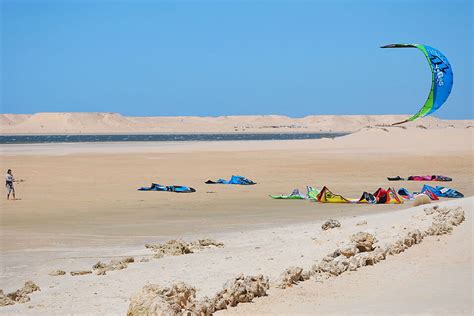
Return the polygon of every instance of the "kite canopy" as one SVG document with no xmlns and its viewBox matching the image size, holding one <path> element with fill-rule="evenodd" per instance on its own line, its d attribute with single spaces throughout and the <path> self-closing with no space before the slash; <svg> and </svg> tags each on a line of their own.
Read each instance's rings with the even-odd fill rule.
<svg viewBox="0 0 474 316">
<path fill-rule="evenodd" d="M 447 99 L 452 89 L 453 81 L 453 72 L 448 60 L 441 52 L 436 49 L 426 45 L 416 44 L 391 44 L 389 45 L 381 46 L 381 48 L 416 48 L 423 52 L 429 63 L 432 73 L 432 82 L 429 95 L 425 103 L 418 113 L 404 121 L 396 123 L 394 125 L 416 120 L 416 119 L 424 117 L 431 114 L 440 108 Z"/>
</svg>

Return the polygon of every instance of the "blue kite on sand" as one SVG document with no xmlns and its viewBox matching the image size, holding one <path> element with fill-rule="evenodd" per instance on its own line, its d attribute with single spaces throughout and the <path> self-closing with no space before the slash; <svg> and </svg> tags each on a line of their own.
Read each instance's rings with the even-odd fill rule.
<svg viewBox="0 0 474 316">
<path fill-rule="evenodd" d="M 463 198 L 464 196 L 463 194 L 453 189 L 440 186 L 433 187 L 428 185 L 424 185 L 421 191 L 422 192 L 429 190 L 437 196 L 439 197 L 458 198 Z"/>
<path fill-rule="evenodd" d="M 180 193 L 190 193 L 195 192 L 197 191 L 193 188 L 185 186 L 181 186 L 177 185 L 166 186 L 154 183 L 152 183 L 150 187 L 142 187 L 136 190 L 143 191 L 162 191 Z"/>
<path fill-rule="evenodd" d="M 216 181 L 209 180 L 204 183 L 208 184 L 226 184 L 245 185 L 252 185 L 256 184 L 255 182 L 245 177 L 236 175 L 232 175 L 232 177 L 228 180 L 223 179 L 219 179 Z"/>
</svg>

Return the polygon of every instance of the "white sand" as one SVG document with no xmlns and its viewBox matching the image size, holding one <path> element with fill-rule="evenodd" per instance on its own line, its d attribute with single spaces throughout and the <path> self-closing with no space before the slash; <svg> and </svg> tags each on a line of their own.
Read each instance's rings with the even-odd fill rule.
<svg viewBox="0 0 474 316">
<path fill-rule="evenodd" d="M 31 294 L 32 302 L 4 307 L 1 313 L 57 314 L 64 313 L 123 314 L 129 305 L 128 298 L 147 283 L 169 284 L 182 281 L 197 287 L 199 296 L 212 295 L 220 289 L 225 281 L 240 273 L 268 275 L 273 282 L 285 268 L 296 265 L 308 269 L 316 262 L 343 243 L 349 241 L 350 235 L 359 231 L 366 231 L 375 235 L 380 244 L 395 240 L 397 236 L 413 228 L 425 229 L 432 223 L 420 207 L 385 214 L 350 217 L 337 217 L 343 227 L 327 231 L 321 231 L 322 221 L 241 232 L 210 235 L 226 244 L 224 248 L 207 250 L 194 254 L 156 259 L 146 263 L 135 263 L 125 270 L 109 272 L 106 276 L 87 275 L 74 277 L 70 275 L 55 277 L 46 274 L 53 269 L 63 269 L 67 271 L 78 269 L 89 269 L 103 255 L 135 255 L 138 260 L 140 254 L 147 255 L 151 253 L 138 245 L 132 248 L 119 247 L 108 250 L 80 248 L 59 257 L 55 251 L 50 252 L 50 261 L 29 275 L 42 288 L 41 292 Z M 235 312 L 244 314 L 265 312 L 274 313 L 298 313 L 302 312 L 349 313 L 354 306 L 356 312 L 388 313 L 397 314 L 403 311 L 436 311 L 440 314 L 451 311 L 462 312 L 469 311 L 467 295 L 472 288 L 472 254 L 466 253 L 461 255 L 460 250 L 468 249 L 467 245 L 472 241 L 472 214 L 474 198 L 440 203 L 451 206 L 462 206 L 468 216 L 461 228 L 455 228 L 454 236 L 430 237 L 425 240 L 428 259 L 422 256 L 412 257 L 418 250 L 414 249 L 399 255 L 405 259 L 391 258 L 377 266 L 363 268 L 360 272 L 369 276 L 367 280 L 351 275 L 344 275 L 323 285 L 315 284 L 313 280 L 297 289 L 285 291 L 273 290 L 268 298 L 258 300 L 256 304 L 241 305 Z M 389 286 L 397 276 L 407 275 L 407 279 L 395 283 L 401 290 L 423 287 L 423 292 L 439 293 L 436 287 L 440 277 L 429 278 L 439 270 L 446 275 L 440 279 L 446 281 L 448 275 L 452 275 L 451 281 L 456 283 L 446 292 L 453 295 L 443 301 L 430 300 L 430 305 L 417 304 L 413 310 L 402 305 L 402 300 L 405 296 Z M 374 291 L 390 291 L 402 306 L 394 309 L 395 302 L 386 298 L 376 303 L 360 306 L 356 298 L 360 297 L 368 303 L 370 297 L 360 292 L 372 287 Z M 21 263 L 14 264 L 15 252 L 9 252 L 7 276 L 13 274 L 17 276 L 7 283 L 5 290 L 12 290 L 21 285 L 18 275 L 21 270 Z M 416 274 L 409 262 L 415 262 L 421 260 L 417 265 L 428 263 L 426 269 L 419 269 L 429 274 Z M 344 298 L 343 304 L 338 304 L 334 292 L 338 282 L 343 282 L 344 286 L 338 286 L 339 298 Z M 448 250 L 446 254 L 456 254 L 451 259 L 436 254 L 444 249 Z M 312 296 L 317 296 L 318 300 L 309 299 L 303 294 L 305 290 Z M 450 263 L 441 269 L 432 260 L 440 260 L 439 264 Z M 329 288 L 327 293 L 319 292 L 320 286 Z M 368 225 L 360 226 L 355 224 L 365 219 Z M 201 237 L 197 235 L 185 238 L 190 240 Z M 459 242 L 453 245 L 450 241 L 451 237 Z M 86 254 L 93 258 L 79 258 Z M 389 275 L 385 276 L 386 271 L 390 271 Z M 312 291 L 315 286 L 319 291 Z M 420 280 L 427 282 L 421 285 Z M 387 296 L 378 292 L 381 297 Z"/>
<path fill-rule="evenodd" d="M 473 293 L 474 278 L 473 263 L 473 246 L 474 234 L 472 216 L 474 198 L 457 202 L 449 202 L 450 205 L 463 205 L 466 212 L 466 222 L 455 229 L 452 235 L 425 238 L 422 243 L 413 247 L 398 255 L 390 257 L 374 266 L 365 267 L 355 272 L 349 272 L 339 277 L 330 279 L 323 283 L 310 280 L 292 288 L 284 290 L 274 289 L 267 297 L 256 299 L 254 304 L 242 304 L 233 309 L 222 312 L 222 314 L 237 315 L 261 314 L 278 315 L 310 314 L 329 315 L 472 315 L 474 310 Z"/>
</svg>

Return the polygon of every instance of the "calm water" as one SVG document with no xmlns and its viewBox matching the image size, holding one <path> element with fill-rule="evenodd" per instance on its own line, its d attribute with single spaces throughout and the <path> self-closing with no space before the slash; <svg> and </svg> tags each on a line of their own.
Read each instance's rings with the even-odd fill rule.
<svg viewBox="0 0 474 316">
<path fill-rule="evenodd" d="M 11 136 L 0 136 L 0 144 L 26 144 L 49 143 L 69 143 L 92 142 L 132 142 L 155 141 L 171 142 L 182 141 L 218 141 L 265 140 L 291 140 L 331 138 L 347 135 L 347 133 L 306 133 L 278 134 L 273 134 L 186 134 L 136 135 L 37 135 L 29 136 L 25 135 Z"/>
</svg>

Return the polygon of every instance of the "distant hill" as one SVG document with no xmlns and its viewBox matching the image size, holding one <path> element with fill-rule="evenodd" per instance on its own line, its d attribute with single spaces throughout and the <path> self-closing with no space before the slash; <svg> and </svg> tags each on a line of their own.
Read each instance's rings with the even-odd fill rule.
<svg viewBox="0 0 474 316">
<path fill-rule="evenodd" d="M 130 134 L 139 133 L 143 134 L 164 133 L 265 133 L 320 132 L 354 132 L 366 127 L 391 124 L 406 119 L 409 115 L 332 115 L 310 116 L 302 118 L 294 118 L 277 115 L 204 117 L 183 116 L 169 117 L 129 117 L 116 113 L 37 113 L 32 115 L 16 114 L 0 114 L 0 134 Z M 402 127 L 439 128 L 448 127 L 463 128 L 474 125 L 473 120 L 443 120 L 433 117 L 428 117 L 417 121 L 402 125 Z"/>
</svg>

